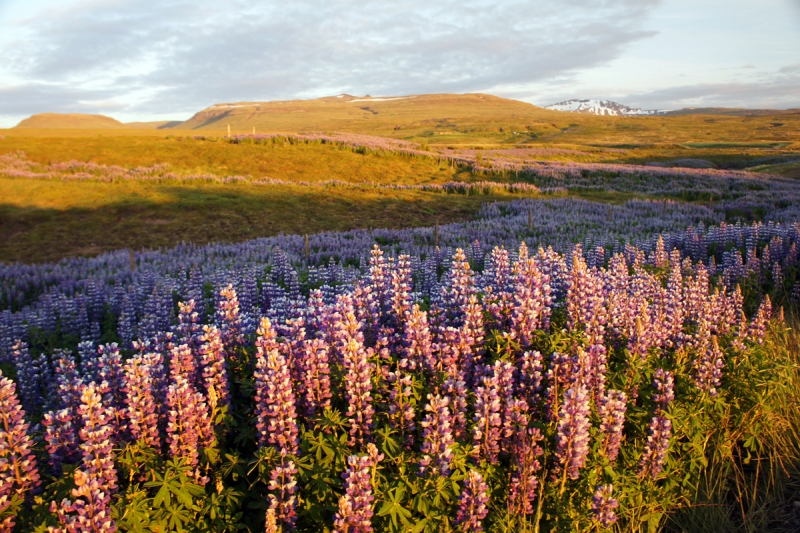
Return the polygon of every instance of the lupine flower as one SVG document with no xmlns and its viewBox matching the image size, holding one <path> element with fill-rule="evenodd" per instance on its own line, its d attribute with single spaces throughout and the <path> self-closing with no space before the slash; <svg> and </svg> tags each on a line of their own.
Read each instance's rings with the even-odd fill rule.
<svg viewBox="0 0 800 533">
<path fill-rule="evenodd" d="M 268 344 L 266 342 L 258 344 L 257 348 L 255 377 L 257 424 L 259 446 L 273 445 L 282 455 L 297 455 L 299 445 L 295 396 L 293 392 L 289 368 L 283 355 L 274 347 L 264 354 L 261 347 Z M 262 318 L 258 333 L 260 337 L 270 338 L 274 333 L 268 318 Z"/>
<path fill-rule="evenodd" d="M 177 331 L 180 338 L 180 342 L 188 345 L 193 348 L 197 345 L 198 337 L 201 327 L 199 314 L 195 311 L 196 305 L 195 300 L 192 299 L 187 302 L 178 302 L 179 310 Z"/>
<path fill-rule="evenodd" d="M 551 360 L 546 374 L 547 380 L 547 387 L 545 391 L 545 410 L 547 419 L 550 421 L 558 420 L 560 408 L 559 402 L 563 391 L 569 386 L 570 382 L 574 377 L 572 374 L 572 361 L 568 354 L 558 352 L 554 352 L 551 356 Z"/>
<path fill-rule="evenodd" d="M 216 324 L 220 329 L 224 347 L 228 354 L 232 356 L 237 346 L 243 344 L 244 339 L 242 333 L 242 323 L 240 315 L 239 303 L 236 291 L 231 283 L 228 286 L 220 291 L 220 297 L 217 304 L 216 315 Z"/>
<path fill-rule="evenodd" d="M 464 439 L 467 429 L 467 388 L 464 379 L 449 378 L 442 386 L 442 392 L 450 398 L 450 409 L 452 417 L 452 427 L 453 437 L 458 440 Z"/>
<path fill-rule="evenodd" d="M 200 450 L 213 444 L 214 436 L 207 406 L 202 395 L 181 375 L 177 375 L 169 386 L 167 394 L 168 416 L 166 441 L 169 447 L 171 457 L 184 459 L 188 465 L 195 467 L 194 476 L 199 483 L 204 484 L 208 481 L 196 468 L 199 463 Z"/>
<path fill-rule="evenodd" d="M 289 530 L 293 529 L 297 519 L 296 510 L 296 496 L 297 488 L 296 475 L 298 471 L 293 461 L 289 460 L 283 460 L 280 464 L 274 467 L 271 472 L 269 485 L 268 487 L 270 492 L 269 497 L 270 504 L 269 509 L 273 511 L 274 515 L 273 520 L 276 520 Z"/>
<path fill-rule="evenodd" d="M 420 470 L 423 474 L 430 469 L 436 474 L 447 477 L 450 472 L 450 462 L 452 458 L 452 446 L 453 442 L 451 416 L 448 405 L 450 400 L 447 396 L 433 395 L 428 394 L 428 403 L 425 407 L 426 415 L 421 424 L 423 428 L 423 442 L 420 451 L 423 455 L 420 461 Z"/>
<path fill-rule="evenodd" d="M 462 492 L 459 498 L 459 506 L 454 524 L 459 526 L 464 532 L 474 532 L 479 533 L 483 531 L 482 521 L 488 513 L 487 504 L 489 500 L 488 488 L 479 472 L 475 470 L 470 470 L 467 475 Z"/>
<path fill-rule="evenodd" d="M 133 438 L 137 441 L 142 440 L 149 446 L 155 450 L 161 450 L 161 441 L 159 427 L 158 399 L 155 394 L 158 388 L 154 375 L 154 366 L 160 359 L 160 354 L 136 354 L 125 363 L 125 384 L 124 389 L 126 400 L 129 423 L 129 429 Z"/>
<path fill-rule="evenodd" d="M 656 479 L 662 470 L 664 465 L 669 446 L 669 441 L 671 437 L 672 426 L 671 421 L 661 414 L 659 414 L 652 419 L 649 427 L 647 440 L 644 452 L 640 460 L 639 467 L 639 475 L 642 477 L 649 477 Z"/>
<path fill-rule="evenodd" d="M 350 421 L 350 446 L 362 447 L 371 439 L 373 409 L 371 394 L 372 387 L 371 370 L 365 348 L 355 338 L 351 338 L 343 354 L 344 367 L 346 374 L 344 379 L 345 391 L 348 403 L 347 417 Z"/>
<path fill-rule="evenodd" d="M 693 362 L 695 373 L 695 383 L 698 388 L 712 396 L 716 396 L 718 392 L 717 388 L 721 385 L 722 369 L 724 366 L 724 355 L 719 346 L 716 336 L 712 336 L 710 342 L 706 339 L 700 344 L 699 348 L 700 352 Z"/>
<path fill-rule="evenodd" d="M 769 295 L 766 295 L 757 312 L 747 330 L 747 338 L 756 342 L 762 344 L 765 336 L 767 324 L 772 317 L 772 304 Z"/>
<path fill-rule="evenodd" d="M 602 449 L 604 454 L 611 462 L 615 461 L 618 455 L 621 444 L 623 427 L 625 420 L 625 415 L 627 408 L 627 396 L 624 392 L 610 389 L 606 393 L 601 399 L 598 409 L 598 413 L 600 420 L 600 436 L 602 443 Z"/>
<path fill-rule="evenodd" d="M 276 516 L 275 509 L 269 507 L 266 512 L 265 533 L 279 533 Z"/>
<path fill-rule="evenodd" d="M 330 406 L 332 396 L 331 389 L 329 358 L 329 345 L 322 339 L 306 339 L 303 344 L 305 366 L 305 371 L 303 375 L 305 398 L 303 404 L 305 417 L 311 418 L 318 412 Z"/>
<path fill-rule="evenodd" d="M 115 441 L 124 438 L 127 432 L 127 422 L 125 414 L 125 397 L 124 390 L 125 376 L 120 352 L 116 342 L 111 344 L 101 345 L 98 349 L 99 356 L 97 361 L 100 387 L 97 391 L 102 394 L 104 405 L 112 412 L 113 433 Z"/>
<path fill-rule="evenodd" d="M 666 411 L 669 405 L 675 398 L 674 391 L 674 379 L 672 373 L 658 368 L 654 374 L 653 383 L 655 390 L 653 397 L 653 400 L 658 409 Z"/>
<path fill-rule="evenodd" d="M 50 533 L 82 533 L 86 532 L 99 533 L 115 533 L 117 529 L 116 524 L 110 514 L 110 496 L 100 477 L 90 471 L 79 469 L 74 474 L 75 489 L 71 492 L 74 502 L 65 498 L 59 505 L 55 501 L 51 502 L 50 511 L 58 516 L 60 527 L 49 528 Z"/>
<path fill-rule="evenodd" d="M 502 422 L 501 413 L 502 406 L 501 399 L 498 393 L 498 385 L 496 377 L 492 375 L 484 377 L 481 385 L 476 388 L 475 393 L 476 397 L 474 419 L 473 439 L 474 453 L 479 457 L 485 458 L 492 463 L 496 462 L 499 454 Z"/>
<path fill-rule="evenodd" d="M 29 426 L 25 419 L 25 412 L 20 405 L 15 384 L 0 373 L 0 517 L 15 500 L 22 500 L 38 489 L 40 483 L 36 460 L 32 452 L 33 444 L 28 432 Z M 0 527 L 4 531 L 12 531 L 15 524 L 14 516 L 9 515 L 0 521 Z"/>
<path fill-rule="evenodd" d="M 419 305 L 415 304 L 409 313 L 405 316 L 400 365 L 403 370 L 413 371 L 419 368 L 425 368 L 430 372 L 435 372 L 436 362 L 434 357 L 430 332 L 428 322 L 427 313 L 420 310 Z"/>
<path fill-rule="evenodd" d="M 514 305 L 511 318 L 511 330 L 523 350 L 528 349 L 533 341 L 535 331 L 549 326 L 550 307 L 551 301 L 549 279 L 538 269 L 535 259 L 528 257 L 528 252 L 523 242 L 520 247 L 520 259 L 514 266 Z"/>
<path fill-rule="evenodd" d="M 530 428 L 519 432 L 514 444 L 514 450 L 512 455 L 514 467 L 509 488 L 508 499 L 511 511 L 515 514 L 525 516 L 533 513 L 533 503 L 537 494 L 538 482 L 537 473 L 542 469 L 538 457 L 543 456 L 543 451 L 538 442 L 542 440 L 541 432 L 536 428 Z"/>
<path fill-rule="evenodd" d="M 344 480 L 345 494 L 339 501 L 339 508 L 334 520 L 334 533 L 372 533 L 373 529 L 371 523 L 373 513 L 372 506 L 374 499 L 372 492 L 371 472 L 384 457 L 370 442 L 367 446 L 367 456 L 348 456 L 346 469 L 342 476 Z"/>
<path fill-rule="evenodd" d="M 102 385 L 92 383 L 83 388 L 79 413 L 83 421 L 80 431 L 82 462 L 82 469 L 89 478 L 99 480 L 99 489 L 108 495 L 114 494 L 117 488 L 117 473 L 114 465 L 113 442 L 113 411 L 103 404 L 99 391 Z"/>
<path fill-rule="evenodd" d="M 200 375 L 208 401 L 210 411 L 214 419 L 218 410 L 228 406 L 230 400 L 227 368 L 221 334 L 215 326 L 206 325 L 202 327 L 203 332 L 199 339 L 201 343 L 199 350 L 199 357 Z"/>
<path fill-rule="evenodd" d="M 612 484 L 598 486 L 592 498 L 592 511 L 596 520 L 604 527 L 608 528 L 616 522 L 617 518 L 615 510 L 619 505 L 618 501 L 612 497 L 613 487 Z"/>
<path fill-rule="evenodd" d="M 19 397 L 22 407 L 29 416 L 40 411 L 42 404 L 42 396 L 41 391 L 42 377 L 39 373 L 39 366 L 30 355 L 29 349 L 27 343 L 17 340 L 13 346 L 13 361 L 16 367 L 19 385 Z"/>
<path fill-rule="evenodd" d="M 525 351 L 520 357 L 517 364 L 518 377 L 518 394 L 523 400 L 527 402 L 529 409 L 533 411 L 537 406 L 541 398 L 542 386 L 544 370 L 542 354 L 538 351 Z"/>
<path fill-rule="evenodd" d="M 569 478 L 575 481 L 579 476 L 579 471 L 585 464 L 589 451 L 589 430 L 591 424 L 589 418 L 591 410 L 587 390 L 582 386 L 578 386 L 568 389 L 564 394 L 564 401 L 561 407 L 557 429 L 556 444 L 557 448 L 555 456 L 559 471 L 563 468 Z"/>
<path fill-rule="evenodd" d="M 45 427 L 44 437 L 47 451 L 50 455 L 49 463 L 55 476 L 60 477 L 62 470 L 62 466 L 64 462 L 72 464 L 77 461 L 79 445 L 77 435 L 78 430 L 73 423 L 73 413 L 68 409 L 63 409 L 56 411 L 45 412 L 42 422 Z"/>
</svg>

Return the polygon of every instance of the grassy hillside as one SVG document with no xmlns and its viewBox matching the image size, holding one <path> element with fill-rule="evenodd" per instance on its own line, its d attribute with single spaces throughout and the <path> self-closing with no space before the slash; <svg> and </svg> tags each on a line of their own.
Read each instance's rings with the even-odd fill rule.
<svg viewBox="0 0 800 533">
<path fill-rule="evenodd" d="M 333 131 L 364 133 L 442 144 L 487 143 L 491 144 L 550 143 L 566 143 L 616 145 L 668 144 L 694 142 L 742 142 L 791 143 L 800 140 L 800 111 L 777 112 L 773 115 L 740 116 L 699 114 L 631 117 L 612 117 L 553 111 L 522 102 L 483 94 L 451 95 L 444 94 L 388 98 L 329 97 L 321 99 L 274 102 L 246 102 L 214 105 L 200 112 L 176 128 L 220 132 L 226 132 L 229 125 L 233 133 L 272 132 Z"/>
<path fill-rule="evenodd" d="M 110 117 L 101 115 L 77 114 L 44 113 L 34 115 L 21 121 L 15 128 L 63 129 L 112 129 L 125 128 L 124 124 Z"/>
</svg>

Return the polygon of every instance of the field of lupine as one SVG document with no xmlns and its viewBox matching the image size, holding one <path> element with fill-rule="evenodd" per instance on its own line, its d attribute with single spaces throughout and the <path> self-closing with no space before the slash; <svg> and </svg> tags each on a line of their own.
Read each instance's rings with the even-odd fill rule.
<svg viewBox="0 0 800 533">
<path fill-rule="evenodd" d="M 405 158 L 418 175 L 399 181 L 385 178 L 305 179 L 193 172 L 159 163 L 134 168 L 81 161 L 40 163 L 17 151 L 0 156 L 0 172 L 8 183 L 194 186 L 200 184 L 340 191 L 402 191 L 518 200 L 485 203 L 473 221 L 402 229 L 360 229 L 138 251 L 128 250 L 39 264 L 0 264 L 0 530 L 52 532 L 175 531 L 497 532 L 602 531 L 793 531 L 800 527 L 792 501 L 800 471 L 800 376 L 798 335 L 792 329 L 800 300 L 800 188 L 796 180 L 748 172 L 541 161 L 535 157 L 577 155 L 565 150 L 438 151 L 403 141 L 351 134 L 306 134 L 187 138 L 186 145 L 270 148 L 332 145 L 345 153 Z M 640 198 L 613 205 L 574 198 L 598 193 Z"/>
<path fill-rule="evenodd" d="M 777 223 L 730 224 L 717 206 L 662 200 L 609 205 L 565 198 L 487 204 L 474 222 L 403 230 L 360 230 L 138 252 L 127 251 L 36 265 L 0 264 L 0 519 L 4 531 L 330 531 L 353 533 L 376 531 L 561 531 L 758 530 L 783 523 L 773 504 L 800 462 L 795 404 L 798 392 L 797 340 L 784 316 L 799 300 L 798 268 L 800 225 L 774 204 Z"/>
</svg>

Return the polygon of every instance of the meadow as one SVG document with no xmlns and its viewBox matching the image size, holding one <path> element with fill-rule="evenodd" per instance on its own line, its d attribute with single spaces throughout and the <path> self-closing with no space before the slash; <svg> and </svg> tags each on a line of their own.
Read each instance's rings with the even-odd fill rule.
<svg viewBox="0 0 800 533">
<path fill-rule="evenodd" d="M 559 120 L 575 121 L 553 141 L 530 128 L 527 143 L 508 142 L 514 123 L 498 126 L 499 98 L 480 112 L 438 99 L 397 107 L 399 102 L 314 103 L 370 107 L 316 113 L 324 134 L 296 126 L 310 115 L 295 111 L 263 113 L 246 124 L 286 133 L 222 135 L 212 129 L 243 111 L 201 113 L 180 130 L 8 130 L 0 141 L 1 228 L 0 267 L 0 523 L 5 531 L 113 531 L 533 532 L 580 531 L 789 532 L 799 528 L 800 423 L 796 411 L 800 381 L 800 340 L 796 328 L 800 289 L 800 182 L 791 174 L 797 149 L 791 128 L 751 132 L 779 120 L 769 116 L 680 116 L 617 120 L 555 113 Z M 463 142 L 443 143 L 425 131 L 457 131 Z M 709 142 L 688 134 L 701 123 L 717 129 Z M 703 159 L 715 168 L 644 164 Z M 429 124 L 431 105 L 452 118 Z M 655 143 L 663 119 L 676 126 Z M 532 120 L 518 106 L 503 113 Z"/>
</svg>

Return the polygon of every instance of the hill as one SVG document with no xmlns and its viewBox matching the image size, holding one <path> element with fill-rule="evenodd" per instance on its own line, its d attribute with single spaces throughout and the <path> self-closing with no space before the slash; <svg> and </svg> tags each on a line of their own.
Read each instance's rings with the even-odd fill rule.
<svg viewBox="0 0 800 533">
<path fill-rule="evenodd" d="M 554 114 L 528 103 L 484 94 L 431 94 L 388 97 L 379 97 L 342 95 L 309 100 L 221 103 L 210 106 L 175 128 L 182 129 L 225 129 L 229 124 L 233 132 L 250 133 L 254 126 L 257 131 L 295 131 L 314 130 L 355 132 L 401 136 L 418 135 L 445 136 L 468 132 L 505 132 L 511 130 L 523 131 L 539 118 L 554 118 Z"/>
<path fill-rule="evenodd" d="M 15 128 L 67 129 L 99 129 L 103 128 L 108 129 L 125 128 L 124 124 L 110 117 L 102 115 L 80 114 L 42 113 L 33 115 L 30 117 L 21 121 Z"/>
</svg>

